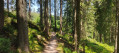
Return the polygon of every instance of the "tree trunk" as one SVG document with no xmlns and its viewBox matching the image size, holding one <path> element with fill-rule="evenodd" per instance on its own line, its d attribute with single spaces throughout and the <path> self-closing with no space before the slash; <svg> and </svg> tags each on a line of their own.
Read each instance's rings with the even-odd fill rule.
<svg viewBox="0 0 119 53">
<path fill-rule="evenodd" d="M 111 38 L 112 34 L 110 32 L 109 41 L 110 45 L 111 43 Z"/>
<path fill-rule="evenodd" d="M 51 27 L 51 0 L 49 0 L 50 10 L 50 15 L 49 24 L 50 29 Z"/>
<path fill-rule="evenodd" d="M 100 37 L 99 38 L 100 42 L 102 42 L 102 34 L 99 34 Z"/>
<path fill-rule="evenodd" d="M 45 30 L 47 36 L 49 33 L 49 29 L 48 16 L 48 0 L 45 0 L 45 11 L 44 15 L 45 21 Z"/>
<path fill-rule="evenodd" d="M 40 26 L 43 31 L 44 26 L 43 28 L 44 23 L 43 20 L 44 20 L 42 14 L 43 16 L 43 9 L 42 4 L 43 6 L 43 2 L 44 1 L 40 0 Z"/>
<path fill-rule="evenodd" d="M 9 13 L 9 0 L 7 0 L 7 10 Z"/>
<path fill-rule="evenodd" d="M 73 23 L 72 21 L 73 25 L 73 30 L 72 28 L 73 33 L 73 37 L 74 39 L 75 29 L 75 18 L 74 20 L 75 16 L 75 0 L 72 1 L 73 3 L 72 2 L 73 6 Z"/>
<path fill-rule="evenodd" d="M 115 51 L 113 52 L 117 53 L 117 20 L 116 22 L 115 33 Z"/>
<path fill-rule="evenodd" d="M 83 45 L 83 53 L 85 53 L 85 43 L 83 43 L 82 47 Z"/>
<path fill-rule="evenodd" d="M 79 53 L 79 44 L 81 31 L 81 24 L 80 11 L 80 0 L 75 0 L 75 13 L 74 17 L 75 23 L 74 21 L 75 28 L 74 26 L 75 32 L 74 36 L 75 40 L 75 51 L 77 51 L 77 53 Z"/>
<path fill-rule="evenodd" d="M 93 39 L 95 39 L 95 32 L 93 32 Z"/>
<path fill-rule="evenodd" d="M 55 22 L 55 33 L 56 31 L 56 0 L 54 0 L 54 10 Z"/>
<path fill-rule="evenodd" d="M 116 16 L 118 20 L 118 30 L 117 41 L 117 53 L 119 53 L 119 0 L 115 1 L 117 2 L 116 7 L 116 15 L 118 16 Z"/>
<path fill-rule="evenodd" d="M 103 38 L 104 37 L 104 42 L 107 43 L 108 43 L 108 40 L 105 34 L 104 36 L 103 35 L 102 33 L 101 35 L 100 39 L 101 37 L 101 43 Z M 110 38 L 110 37 L 109 36 L 109 38 Z"/>
<path fill-rule="evenodd" d="M 62 0 L 60 0 L 60 34 L 62 34 Z"/>
<path fill-rule="evenodd" d="M 16 2 L 17 16 L 18 30 L 18 38 L 17 36 L 18 42 L 18 49 L 19 53 L 29 53 L 29 46 L 28 33 L 28 25 L 27 14 L 26 16 L 27 12 L 27 8 L 25 7 L 27 7 L 26 0 L 17 0 Z"/>
<path fill-rule="evenodd" d="M 75 50 L 76 52 L 78 48 L 76 47 L 78 47 L 77 44 L 78 46 L 77 41 L 78 43 L 77 38 L 76 26 L 76 21 L 74 21 L 74 26 L 75 24 L 74 28 L 75 32 L 74 30 L 74 38 L 75 46 Z M 74 20 L 76 20 L 76 10 L 75 8 L 75 13 Z"/>
<path fill-rule="evenodd" d="M 44 14 L 45 12 L 45 0 L 42 0 L 42 13 L 43 16 L 42 17 L 43 22 L 42 20 L 43 23 L 42 26 L 43 24 L 43 31 L 45 29 L 44 25 L 45 27 L 45 18 L 43 17 L 45 16 Z"/>
<path fill-rule="evenodd" d="M 74 11 L 74 21 L 75 19 L 74 24 L 74 37 L 75 47 L 75 51 L 77 51 L 77 37 L 76 26 L 76 7 L 73 8 L 75 8 Z M 75 6 L 77 5 L 75 4 L 74 2 Z"/>
<path fill-rule="evenodd" d="M 4 25 L 4 0 L 0 0 L 0 35 L 2 33 L 2 29 Z"/>
<path fill-rule="evenodd" d="M 116 34 L 115 45 L 115 53 L 117 53 L 117 36 Z"/>
<path fill-rule="evenodd" d="M 31 1 L 29 0 L 29 19 L 31 19 Z"/>
<path fill-rule="evenodd" d="M 115 23 L 116 23 L 115 30 L 115 47 L 114 52 L 117 53 L 117 17 Z"/>
<path fill-rule="evenodd" d="M 78 43 L 77 41 L 78 45 L 77 53 L 79 53 L 79 44 L 81 33 L 81 23 L 80 10 L 80 0 L 76 0 L 76 25 L 77 37 Z"/>
<path fill-rule="evenodd" d="M 110 35 L 110 43 L 113 43 L 114 38 L 113 40 L 113 36 L 114 32 L 113 34 L 114 30 L 113 28 L 115 27 L 111 27 L 110 32 L 111 32 Z"/>
</svg>

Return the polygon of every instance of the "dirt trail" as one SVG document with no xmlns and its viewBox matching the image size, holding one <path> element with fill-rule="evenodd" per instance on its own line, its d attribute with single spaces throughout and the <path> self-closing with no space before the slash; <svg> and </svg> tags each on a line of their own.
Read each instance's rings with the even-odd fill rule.
<svg viewBox="0 0 119 53">
<path fill-rule="evenodd" d="M 51 36 L 50 34 L 51 38 L 49 41 L 49 42 L 45 47 L 44 51 L 41 53 L 58 53 L 57 48 L 56 50 L 58 43 L 57 42 L 56 33 L 55 32 L 51 32 Z"/>
</svg>

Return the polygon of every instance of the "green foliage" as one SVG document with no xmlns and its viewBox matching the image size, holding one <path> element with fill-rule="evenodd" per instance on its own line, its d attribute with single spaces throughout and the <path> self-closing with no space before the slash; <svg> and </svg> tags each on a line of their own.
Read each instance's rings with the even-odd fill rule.
<svg viewBox="0 0 119 53">
<path fill-rule="evenodd" d="M 85 40 L 81 40 L 83 41 L 79 42 L 85 44 L 85 53 L 113 53 L 114 51 L 114 47 L 113 46 L 109 46 L 108 44 L 101 43 L 96 41 L 95 39 L 88 38 Z M 68 42 L 70 43 L 68 44 L 73 44 L 73 41 L 69 40 L 72 39 L 70 35 L 66 34 L 64 35 L 60 35 L 60 34 L 56 36 L 59 38 L 65 40 Z M 75 53 L 77 52 L 70 50 L 73 48 L 69 48 L 64 45 L 60 45 L 60 47 L 64 47 L 63 48 L 64 53 Z M 79 48 L 82 50 L 83 48 L 82 44 L 80 44 Z M 64 42 L 64 44 L 65 44 L 65 43 Z M 81 51 L 81 52 L 82 52 L 82 51 Z"/>
<path fill-rule="evenodd" d="M 98 36 L 99 34 L 103 34 L 103 36 L 105 36 L 107 41 L 111 38 L 110 37 L 109 35 L 113 32 L 111 32 L 111 27 L 115 28 L 114 27 L 116 26 L 114 22 L 115 22 L 115 7 L 113 10 L 114 5 L 113 0 L 84 0 L 80 2 L 81 9 L 80 7 L 81 16 L 80 14 L 82 23 L 81 30 L 82 30 L 81 33 L 82 36 L 86 35 L 85 38 L 85 39 L 88 38 L 86 39 L 88 40 L 84 40 L 81 38 L 79 49 L 83 50 L 82 44 L 85 44 L 85 52 L 88 53 L 113 53 L 114 51 L 114 47 L 104 43 L 96 42 L 99 40 L 97 40 L 98 38 L 93 39 L 89 39 L 92 38 L 93 36 L 93 32 L 95 32 L 95 36 Z M 73 26 L 74 24 L 74 11 L 73 7 L 74 8 L 72 4 L 73 4 L 73 0 L 65 0 L 63 1 L 65 6 L 63 6 L 64 13 L 63 16 L 63 33 L 66 33 L 63 35 L 57 34 L 57 38 L 58 38 L 63 41 L 64 41 L 62 45 L 60 45 L 58 46 L 64 48 L 62 49 L 64 53 L 72 53 L 76 53 L 75 51 L 73 52 L 74 46 L 74 38 L 72 34 L 73 34 L 74 30 Z M 37 13 L 33 12 L 32 14 L 31 12 L 31 18 L 29 18 L 30 21 L 28 22 L 29 26 L 29 33 L 28 31 L 29 39 L 29 44 L 30 50 L 34 51 L 39 50 L 37 51 L 42 51 L 44 47 L 43 43 L 46 43 L 46 38 L 50 38 L 46 36 L 45 36 L 43 32 L 43 30 L 42 32 L 39 25 L 40 21 L 40 17 L 39 13 Z M 7 53 L 10 51 L 10 44 L 13 43 L 16 38 L 17 34 L 17 26 L 16 11 L 12 11 L 14 12 L 8 14 L 8 12 L 3 13 L 9 17 L 10 18 L 5 18 L 5 25 L 3 29 L 5 31 L 5 35 L 9 37 L 10 37 L 10 41 L 9 39 L 0 38 L 0 53 L 4 52 Z M 57 16 L 57 18 L 56 23 L 57 27 L 56 29 L 58 33 L 60 29 L 60 23 L 59 16 Z M 54 16 L 52 16 L 51 22 L 51 26 L 52 32 L 55 28 L 55 25 Z M 106 39 L 105 38 L 101 38 L 104 39 Z M 89 38 L 86 37 L 91 37 Z M 71 46 L 66 46 L 69 45 Z M 43 25 L 45 25 L 44 23 Z"/>
<path fill-rule="evenodd" d="M 40 17 L 38 13 L 31 13 L 31 18 L 32 22 L 33 22 L 37 24 L 41 23 L 40 22 L 40 18 L 38 17 Z"/>
<path fill-rule="evenodd" d="M 14 48 L 15 43 L 16 44 L 17 30 L 17 23 L 16 14 L 14 10 L 12 13 L 10 12 L 7 19 L 6 17 L 4 21 L 5 22 L 4 27 L 3 29 L 5 33 L 4 32 L 4 36 L 9 38 L 10 39 L 0 38 L 0 53 L 17 53 L 16 49 L 17 51 L 17 49 Z M 28 22 L 29 26 L 29 28 L 27 29 L 29 29 L 28 33 L 29 37 L 29 47 L 31 51 L 40 51 L 40 53 L 43 49 L 44 45 L 43 46 L 44 41 L 46 41 L 44 37 L 41 38 L 41 35 L 40 35 L 42 32 L 40 28 L 40 26 L 39 26 L 37 21 L 40 21 L 36 19 L 41 19 L 38 17 L 38 13 L 34 13 L 33 17 L 34 15 L 34 20 Z M 5 16 L 7 16 L 7 13 L 9 12 L 5 12 Z M 37 35 L 39 39 L 38 41 L 37 39 Z M 11 50 L 9 49 L 12 48 Z M 40 40 L 42 41 L 39 41 Z"/>
<path fill-rule="evenodd" d="M 10 39 L 2 38 L 0 38 L 0 53 L 9 53 L 10 51 L 11 44 Z"/>
<path fill-rule="evenodd" d="M 74 20 L 73 18 L 75 17 L 73 17 L 74 13 L 73 0 L 65 0 L 64 3 L 66 1 L 64 12 L 63 21 L 62 25 L 63 23 L 63 31 L 67 33 L 72 33 L 73 31 L 73 29 L 74 25 L 73 27 L 74 22 L 73 24 Z"/>
<path fill-rule="evenodd" d="M 73 37 L 71 35 L 65 34 L 66 35 L 57 34 L 57 37 L 66 41 L 71 44 L 73 44 Z"/>
<path fill-rule="evenodd" d="M 94 5 L 96 9 L 97 7 L 95 15 L 96 27 L 95 27 L 98 32 L 101 36 L 102 33 L 104 36 L 104 41 L 102 42 L 106 42 L 110 39 L 108 39 L 111 33 L 112 33 L 111 28 L 115 26 L 115 14 L 114 10 L 115 12 L 114 8 L 113 10 L 111 9 L 115 7 L 114 6 L 114 4 L 112 0 L 104 0 L 100 1 L 96 1 L 94 4 L 96 5 Z"/>
<path fill-rule="evenodd" d="M 64 46 L 63 51 L 64 49 L 64 53 L 72 53 L 72 52 L 69 48 L 65 48 Z"/>
<path fill-rule="evenodd" d="M 87 39 L 85 48 L 86 52 L 87 53 L 91 53 L 89 52 L 94 53 L 113 53 L 114 51 L 114 47 L 113 46 L 109 46 L 109 45 L 98 42 L 96 40 L 92 39 Z"/>
<path fill-rule="evenodd" d="M 29 46 L 32 51 L 42 51 L 43 49 L 43 45 L 44 47 L 43 43 L 38 41 L 37 36 L 39 36 L 38 37 L 41 41 L 41 35 L 39 35 L 41 33 L 39 31 L 35 29 L 29 28 Z M 42 38 L 43 38 L 43 37 L 42 36 Z"/>
</svg>

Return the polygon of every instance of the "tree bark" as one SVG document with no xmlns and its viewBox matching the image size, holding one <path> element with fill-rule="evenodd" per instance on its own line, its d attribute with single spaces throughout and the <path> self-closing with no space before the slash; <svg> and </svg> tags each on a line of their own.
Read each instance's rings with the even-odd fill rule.
<svg viewBox="0 0 119 53">
<path fill-rule="evenodd" d="M 95 39 L 95 32 L 93 32 L 93 39 Z"/>
<path fill-rule="evenodd" d="M 18 38 L 17 36 L 18 42 L 18 49 L 19 53 L 29 53 L 29 46 L 28 33 L 28 21 L 26 13 L 27 15 L 27 10 L 26 6 L 27 8 L 26 0 L 17 0 L 16 3 L 17 16 L 18 30 Z"/>
<path fill-rule="evenodd" d="M 29 19 L 31 19 L 31 1 L 29 0 Z"/>
<path fill-rule="evenodd" d="M 9 0 L 7 0 L 7 10 L 9 13 Z"/>
<path fill-rule="evenodd" d="M 2 33 L 2 29 L 4 25 L 4 0 L 0 0 L 0 35 Z"/>
<path fill-rule="evenodd" d="M 50 29 L 51 27 L 51 0 L 49 0 L 50 10 L 50 15 L 49 24 Z"/>
<path fill-rule="evenodd" d="M 118 30 L 117 41 L 117 53 L 119 53 L 119 0 L 117 0 L 116 3 L 116 15 L 118 16 L 116 16 L 118 20 Z"/>
<path fill-rule="evenodd" d="M 73 6 L 73 23 L 72 21 L 73 25 L 73 30 L 72 28 L 73 33 L 73 37 L 74 39 L 75 29 L 75 18 L 74 20 L 75 16 L 75 0 L 72 0 L 73 4 L 72 2 Z"/>
<path fill-rule="evenodd" d="M 115 53 L 117 53 L 117 20 L 116 22 L 115 33 Z"/>
<path fill-rule="evenodd" d="M 75 0 L 75 12 L 74 17 L 75 23 L 74 21 L 75 28 L 74 26 L 75 32 L 74 36 L 75 40 L 75 51 L 77 51 L 77 53 L 79 53 L 79 44 L 81 32 L 81 23 L 80 10 L 80 0 Z"/>
<path fill-rule="evenodd" d="M 115 23 L 116 23 L 115 30 L 115 47 L 114 52 L 117 53 L 117 17 Z"/>
<path fill-rule="evenodd" d="M 55 22 L 55 33 L 56 31 L 56 0 L 54 0 L 54 10 Z"/>
<path fill-rule="evenodd" d="M 74 9 L 75 7 L 74 12 L 74 37 L 75 47 L 75 51 L 77 51 L 77 37 L 76 26 L 76 4 L 74 2 L 75 6 Z"/>
<path fill-rule="evenodd" d="M 79 44 L 81 33 L 81 22 L 80 9 L 80 0 L 76 0 L 76 26 L 77 34 L 78 46 L 77 53 L 79 53 Z"/>
<path fill-rule="evenodd" d="M 43 15 L 42 17 L 43 13 L 43 11 L 42 8 L 43 10 L 42 5 L 43 5 L 42 2 L 44 1 L 40 0 L 40 25 L 43 30 Z"/>
<path fill-rule="evenodd" d="M 114 29 L 113 28 L 115 27 L 111 27 L 110 32 L 111 32 L 110 35 L 110 43 L 113 43 L 114 38 L 113 40 L 113 36 L 114 32 L 113 34 Z"/>
<path fill-rule="evenodd" d="M 60 0 L 60 34 L 62 34 L 62 0 Z"/>
<path fill-rule="evenodd" d="M 102 34 L 99 34 L 100 37 L 99 38 L 100 42 L 102 42 Z"/>
<path fill-rule="evenodd" d="M 45 15 L 44 15 L 45 11 L 45 0 L 42 0 L 42 15 L 43 15 L 42 17 L 43 22 L 42 20 L 43 23 L 42 26 L 43 24 L 43 30 L 45 30 L 45 26 L 44 28 L 45 22 L 45 17 L 44 19 Z"/>
<path fill-rule="evenodd" d="M 49 33 L 49 29 L 48 16 L 48 0 L 45 0 L 45 11 L 44 15 L 45 21 L 45 30 L 47 36 Z"/>
</svg>

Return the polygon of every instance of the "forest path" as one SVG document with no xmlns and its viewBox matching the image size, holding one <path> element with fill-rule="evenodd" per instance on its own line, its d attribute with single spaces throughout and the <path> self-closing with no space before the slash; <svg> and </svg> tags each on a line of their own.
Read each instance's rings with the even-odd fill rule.
<svg viewBox="0 0 119 53">
<path fill-rule="evenodd" d="M 45 48 L 43 52 L 44 53 L 58 53 L 58 50 L 56 49 L 58 44 L 57 42 L 56 33 L 55 32 L 51 32 L 51 36 L 50 34 L 51 39 L 50 39 L 48 44 L 46 46 L 45 44 Z"/>
</svg>

